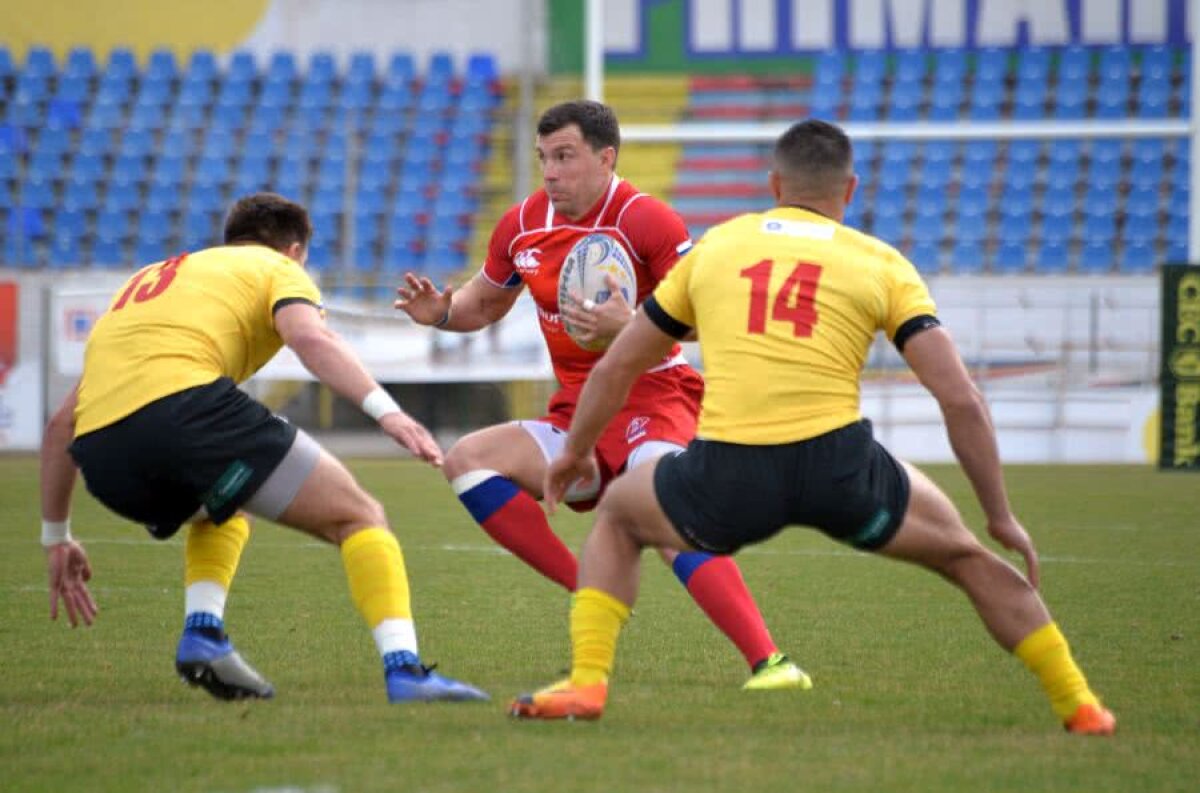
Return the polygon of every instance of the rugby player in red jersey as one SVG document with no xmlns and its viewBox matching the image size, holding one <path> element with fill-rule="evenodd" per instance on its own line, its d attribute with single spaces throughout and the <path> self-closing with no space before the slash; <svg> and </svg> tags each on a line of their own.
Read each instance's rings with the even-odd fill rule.
<svg viewBox="0 0 1200 793">
<path fill-rule="evenodd" d="M 560 454 L 582 385 L 603 351 L 586 351 L 564 331 L 563 316 L 579 329 L 585 343 L 610 341 L 633 318 L 633 309 L 615 288 L 613 297 L 598 305 L 588 301 L 562 307 L 558 304 L 558 274 L 571 247 L 584 236 L 601 232 L 613 238 L 626 250 L 637 274 L 639 304 L 692 245 L 685 224 L 669 206 L 633 187 L 614 173 L 620 141 L 619 124 L 611 108 L 595 101 L 570 101 L 552 107 L 541 116 L 537 129 L 537 150 L 544 186 L 507 211 L 494 229 L 483 269 L 460 289 L 439 290 L 427 279 L 408 274 L 395 305 L 419 323 L 454 332 L 473 332 L 495 323 L 510 311 L 524 286 L 530 289 L 560 388 L 551 398 L 544 417 L 490 426 L 465 436 L 449 450 L 442 470 L 475 521 L 497 542 L 546 577 L 574 593 L 577 584 L 578 560 L 555 534 L 538 503 L 548 462 Z M 676 347 L 640 377 L 625 404 L 597 444 L 598 480 L 575 484 L 565 501 L 576 510 L 589 510 L 611 479 L 660 455 L 680 452 L 694 436 L 704 383 Z M 736 564 L 728 556 L 666 550 L 661 554 L 699 606 L 740 650 L 752 672 L 746 689 L 811 688 L 810 678 L 777 648 Z"/>
</svg>

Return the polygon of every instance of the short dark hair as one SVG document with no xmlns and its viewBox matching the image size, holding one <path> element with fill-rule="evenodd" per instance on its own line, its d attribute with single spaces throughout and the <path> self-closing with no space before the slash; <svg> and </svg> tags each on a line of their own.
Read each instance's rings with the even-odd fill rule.
<svg viewBox="0 0 1200 793">
<path fill-rule="evenodd" d="M 574 100 L 555 105 L 545 111 L 539 119 L 536 130 L 538 136 L 546 136 L 573 124 L 578 126 L 584 139 L 595 152 L 610 146 L 619 152 L 620 142 L 620 128 L 616 115 L 610 107 L 602 103 L 589 100 Z"/>
<path fill-rule="evenodd" d="M 261 244 L 279 251 L 284 251 L 292 244 L 298 242 L 307 247 L 312 237 L 313 229 L 307 210 L 301 205 L 274 193 L 260 192 L 240 198 L 230 210 L 226 219 L 223 236 L 224 244 L 254 243 Z"/>
<path fill-rule="evenodd" d="M 777 141 L 774 150 L 775 169 L 785 178 L 799 181 L 811 188 L 836 188 L 852 175 L 853 159 L 852 145 L 847 135 L 836 125 L 815 118 L 793 124 Z"/>
</svg>

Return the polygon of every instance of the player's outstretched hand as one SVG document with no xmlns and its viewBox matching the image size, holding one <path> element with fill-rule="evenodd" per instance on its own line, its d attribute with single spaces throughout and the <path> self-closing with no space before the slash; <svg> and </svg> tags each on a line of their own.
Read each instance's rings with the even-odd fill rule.
<svg viewBox="0 0 1200 793">
<path fill-rule="evenodd" d="M 405 285 L 396 288 L 399 299 L 394 302 L 394 308 L 404 311 L 417 323 L 423 325 L 433 325 L 445 317 L 450 308 L 454 288 L 448 285 L 444 291 L 439 291 L 429 278 L 417 276 L 410 272 L 405 274 Z"/>
<path fill-rule="evenodd" d="M 560 306 L 560 311 L 566 320 L 579 329 L 579 340 L 589 344 L 596 341 L 610 343 L 616 336 L 633 318 L 634 309 L 626 300 L 616 279 L 610 274 L 604 277 L 610 292 L 610 297 L 600 304 L 586 299 L 576 291 L 571 292 L 571 301 L 568 305 Z"/>
<path fill-rule="evenodd" d="M 558 504 L 563 501 L 570 486 L 577 481 L 587 483 L 592 481 L 599 475 L 595 458 L 590 454 L 578 458 L 569 451 L 565 451 L 550 463 L 545 474 L 543 485 L 543 498 L 548 513 L 553 515 Z"/>
<path fill-rule="evenodd" d="M 408 449 L 416 456 L 436 467 L 441 467 L 444 457 L 441 448 L 426 428 L 402 411 L 385 414 L 379 421 L 380 428 L 398 443 Z"/>
<path fill-rule="evenodd" d="M 1039 587 L 1039 565 L 1038 556 L 1032 540 L 1025 529 L 1013 515 L 1001 521 L 989 521 L 988 526 L 989 535 L 1004 548 L 1021 554 L 1025 562 L 1027 573 L 1027 579 L 1034 588 Z"/>
<path fill-rule="evenodd" d="M 81 622 L 88 626 L 92 625 L 98 610 L 97 606 L 86 584 L 90 580 L 92 573 L 87 554 L 79 543 L 72 540 L 51 546 L 46 549 L 49 579 L 50 619 L 57 620 L 60 599 L 65 607 L 70 624 L 74 628 Z"/>
</svg>

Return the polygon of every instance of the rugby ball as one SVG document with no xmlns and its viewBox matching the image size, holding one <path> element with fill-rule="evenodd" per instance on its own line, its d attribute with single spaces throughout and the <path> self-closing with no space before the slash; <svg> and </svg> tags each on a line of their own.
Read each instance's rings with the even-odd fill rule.
<svg viewBox="0 0 1200 793">
<path fill-rule="evenodd" d="M 624 299 L 632 307 L 636 305 L 637 287 L 637 277 L 628 253 L 614 238 L 596 232 L 577 241 L 564 260 L 558 279 L 557 297 L 560 308 L 573 302 L 572 293 L 600 305 L 613 295 L 606 281 L 606 275 L 613 275 Z M 584 342 L 579 336 L 581 331 L 563 316 L 564 331 L 583 349 L 595 351 L 604 349 L 608 344 L 603 341 Z"/>
</svg>

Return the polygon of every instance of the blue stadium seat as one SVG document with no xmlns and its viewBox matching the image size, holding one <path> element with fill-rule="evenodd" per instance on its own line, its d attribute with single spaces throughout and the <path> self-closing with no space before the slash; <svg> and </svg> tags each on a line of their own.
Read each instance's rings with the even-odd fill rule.
<svg viewBox="0 0 1200 793">
<path fill-rule="evenodd" d="M 1034 268 L 1036 272 L 1048 274 L 1053 273 L 1061 273 L 1067 270 L 1069 262 L 1069 253 L 1065 243 L 1042 243 L 1034 260 Z"/>
<path fill-rule="evenodd" d="M 940 246 L 935 243 L 927 243 L 915 242 L 909 252 L 908 257 L 920 273 L 927 276 L 941 273 L 941 255 Z"/>
<path fill-rule="evenodd" d="M 1132 164 L 1129 175 L 1129 180 L 1133 189 L 1150 188 L 1160 187 L 1163 179 L 1163 169 L 1162 160 L 1151 160 L 1142 162 L 1136 162 Z"/>
<path fill-rule="evenodd" d="M 1018 274 L 1026 271 L 1028 260 L 1026 248 L 1024 242 L 1011 241 L 1001 243 L 992 262 L 992 271 L 1003 274 Z"/>
<path fill-rule="evenodd" d="M 95 231 L 98 238 L 113 240 L 122 240 L 129 235 L 131 224 L 130 212 L 125 209 L 109 204 L 96 214 Z"/>
<path fill-rule="evenodd" d="M 1010 168 L 1015 167 L 1032 167 L 1036 165 L 1041 155 L 1041 145 L 1039 141 L 1031 140 L 1016 140 L 1009 144 L 1007 156 Z"/>
<path fill-rule="evenodd" d="M 1044 85 L 1048 80 L 1051 62 L 1051 53 L 1046 47 L 1034 45 L 1022 48 L 1016 60 L 1016 74 L 1019 82 L 1031 83 L 1036 82 Z"/>
<path fill-rule="evenodd" d="M 1040 237 L 1043 245 L 1058 246 L 1065 246 L 1070 242 L 1075 226 L 1067 220 L 1063 220 L 1052 216 L 1044 216 L 1040 231 Z"/>
<path fill-rule="evenodd" d="M 168 247 L 166 240 L 139 238 L 135 243 L 133 254 L 134 262 L 138 265 L 143 265 L 165 260 L 173 255 L 174 251 Z"/>
<path fill-rule="evenodd" d="M 1088 241 L 1082 248 L 1079 258 L 1079 271 L 1088 274 L 1105 274 L 1112 271 L 1114 261 L 1114 256 L 1111 243 Z"/>
<path fill-rule="evenodd" d="M 813 72 L 814 85 L 819 86 L 840 89 L 842 80 L 846 71 L 846 58 L 841 50 L 833 49 L 822 50 L 817 56 Z"/>
<path fill-rule="evenodd" d="M 248 83 L 257 77 L 257 66 L 254 53 L 245 50 L 234 52 L 230 59 L 225 76 L 225 83 Z"/>
<path fill-rule="evenodd" d="M 337 69 L 333 54 L 328 51 L 313 51 L 309 57 L 308 69 L 305 75 L 305 80 L 307 84 L 331 83 L 337 75 Z"/>
<path fill-rule="evenodd" d="M 1079 180 L 1080 170 L 1077 162 L 1051 162 L 1045 171 L 1045 176 L 1047 189 L 1052 190 L 1068 189 L 1073 190 Z"/>
<path fill-rule="evenodd" d="M 952 272 L 963 274 L 981 273 L 985 264 L 985 254 L 981 242 L 959 239 L 951 252 L 950 263 Z"/>
<path fill-rule="evenodd" d="M 1153 244 L 1145 242 L 1126 244 L 1118 261 L 1119 272 L 1130 274 L 1145 274 L 1153 271 L 1156 264 L 1155 248 Z"/>
<path fill-rule="evenodd" d="M 81 266 L 84 262 L 84 257 L 81 250 L 80 239 L 78 235 L 58 233 L 51 240 L 47 264 L 52 269 L 64 269 Z"/>
<path fill-rule="evenodd" d="M 1092 57 L 1088 49 L 1079 45 L 1072 45 L 1064 49 L 1059 56 L 1058 81 L 1060 88 L 1065 84 L 1074 83 L 1085 83 L 1091 72 L 1091 63 Z"/>
<path fill-rule="evenodd" d="M 172 80 L 178 76 L 178 69 L 174 53 L 168 49 L 162 48 L 152 51 L 149 57 L 146 70 L 143 76 L 147 79 L 163 79 Z"/>
<path fill-rule="evenodd" d="M 1157 185 L 1151 186 L 1135 187 L 1127 194 L 1124 206 L 1126 214 L 1131 217 L 1158 218 L 1160 203 L 1160 192 Z"/>
<path fill-rule="evenodd" d="M 51 181 L 44 179 L 33 180 L 28 179 L 22 183 L 18 199 L 21 206 L 37 209 L 49 209 L 57 204 L 54 187 Z"/>
<path fill-rule="evenodd" d="M 0 44 L 0 79 L 7 78 L 13 75 L 17 70 L 13 62 L 11 54 L 4 45 Z"/>
<path fill-rule="evenodd" d="M 1114 163 L 1119 163 L 1122 153 L 1122 143 L 1120 140 L 1105 139 L 1092 142 L 1090 149 L 1090 158 L 1093 164 L 1110 165 Z"/>
<path fill-rule="evenodd" d="M 1087 89 L 1085 84 L 1074 88 L 1059 87 L 1054 105 L 1054 117 L 1063 120 L 1077 120 L 1085 118 L 1087 114 Z"/>
<path fill-rule="evenodd" d="M 1112 215 L 1093 215 L 1085 217 L 1082 233 L 1085 244 L 1093 244 L 1110 245 L 1115 237 L 1115 222 Z"/>
<path fill-rule="evenodd" d="M 1131 70 L 1131 49 L 1124 46 L 1112 46 L 1104 49 L 1101 53 L 1099 68 L 1099 74 L 1102 81 L 1109 79 L 1117 79 L 1128 80 Z"/>
<path fill-rule="evenodd" d="M 933 70 L 936 76 L 946 75 L 947 80 L 961 83 L 967 72 L 967 56 L 965 50 L 958 48 L 946 48 L 935 51 L 935 64 Z"/>
<path fill-rule="evenodd" d="M 1001 81 L 1008 75 L 1010 53 L 1006 50 L 995 48 L 987 48 L 978 52 L 976 57 L 975 74 L 975 80 L 977 84 L 982 81 Z"/>
<path fill-rule="evenodd" d="M 1169 112 L 1170 94 L 1170 84 L 1165 81 L 1143 81 L 1139 87 L 1137 95 L 1137 116 L 1143 118 L 1161 118 L 1167 116 Z"/>
<path fill-rule="evenodd" d="M 27 51 L 23 73 L 46 77 L 54 76 L 57 70 L 54 55 L 48 48 L 41 46 L 32 46 Z"/>
<path fill-rule="evenodd" d="M 951 121 L 959 118 L 963 94 L 963 85 L 961 81 L 949 82 L 943 82 L 939 79 L 931 92 L 929 118 L 936 121 Z"/>
<path fill-rule="evenodd" d="M 1121 184 L 1121 171 L 1118 163 L 1110 163 L 1106 164 L 1093 160 L 1087 171 L 1087 182 L 1090 187 L 1105 190 L 1114 190 Z"/>
<path fill-rule="evenodd" d="M 122 243 L 115 240 L 108 240 L 100 238 L 96 240 L 91 252 L 90 259 L 92 264 L 97 267 L 109 269 L 122 268 L 132 264 L 128 260 Z"/>
<path fill-rule="evenodd" d="M 1061 182 L 1051 183 L 1043 195 L 1041 209 L 1042 213 L 1058 222 L 1069 222 L 1076 209 L 1075 188 L 1075 180 L 1065 180 Z"/>
<path fill-rule="evenodd" d="M 385 77 L 385 84 L 390 85 L 406 85 L 411 83 L 416 75 L 415 61 L 412 55 L 406 52 L 396 52 L 390 57 Z"/>
<path fill-rule="evenodd" d="M 1083 149 L 1082 142 L 1078 140 L 1066 139 L 1057 139 L 1049 143 L 1048 159 L 1051 164 L 1066 163 L 1076 165 L 1081 158 Z"/>
<path fill-rule="evenodd" d="M 95 181 L 82 181 L 73 177 L 64 186 L 61 202 L 61 208 L 75 210 L 88 210 L 95 209 L 99 204 L 98 192 Z"/>
<path fill-rule="evenodd" d="M 346 74 L 346 81 L 351 84 L 364 84 L 372 82 L 375 77 L 376 65 L 373 53 L 366 51 L 358 51 L 351 53 Z"/>
<path fill-rule="evenodd" d="M 1157 238 L 1159 231 L 1159 225 L 1156 218 L 1148 216 L 1131 216 L 1126 219 L 1121 236 L 1124 243 L 1153 243 Z"/>
<path fill-rule="evenodd" d="M 1142 49 L 1139 72 L 1143 82 L 1169 80 L 1173 72 L 1173 59 L 1171 49 L 1164 45 L 1156 45 Z"/>
<path fill-rule="evenodd" d="M 332 267 L 334 260 L 334 251 L 332 246 L 325 240 L 318 237 L 313 240 L 309 250 L 308 261 L 308 266 L 318 271 L 327 270 Z"/>
</svg>

